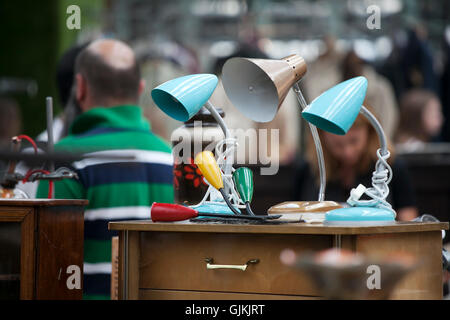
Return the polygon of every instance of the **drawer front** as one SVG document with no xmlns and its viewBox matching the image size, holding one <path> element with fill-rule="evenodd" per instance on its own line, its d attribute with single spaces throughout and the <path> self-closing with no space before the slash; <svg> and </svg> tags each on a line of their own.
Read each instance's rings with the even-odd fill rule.
<svg viewBox="0 0 450 320">
<path fill-rule="evenodd" d="M 262 294 L 245 293 L 217 292 L 189 291 L 181 291 L 167 290 L 141 289 L 139 292 L 139 298 L 142 300 L 317 300 L 322 298 L 317 297 L 307 296 L 284 295 Z"/>
<path fill-rule="evenodd" d="M 280 261 L 280 254 L 283 249 L 289 248 L 299 252 L 323 250 L 332 246 L 332 237 L 320 235 L 281 235 L 259 234 L 233 234 L 158 232 L 142 232 L 140 239 L 139 282 L 140 289 L 158 289 L 253 293 L 317 296 L 319 295 L 312 282 L 306 275 L 297 270 L 283 265 Z M 233 269 L 207 269 L 205 258 L 212 258 L 214 264 L 227 265 L 243 265 L 251 259 L 258 259 L 258 263 L 249 265 L 245 271 Z"/>
</svg>

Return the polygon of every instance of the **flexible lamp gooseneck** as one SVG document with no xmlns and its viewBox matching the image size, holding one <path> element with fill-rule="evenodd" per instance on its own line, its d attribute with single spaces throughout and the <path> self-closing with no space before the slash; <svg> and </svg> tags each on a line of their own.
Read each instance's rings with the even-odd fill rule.
<svg viewBox="0 0 450 320">
<path fill-rule="evenodd" d="M 232 204 L 237 207 L 244 207 L 235 191 L 232 178 L 234 150 L 236 141 L 231 135 L 224 121 L 209 100 L 215 89 L 218 83 L 218 78 L 212 74 L 195 74 L 172 79 L 158 86 L 151 91 L 151 96 L 155 103 L 161 110 L 174 119 L 180 121 L 186 121 L 192 118 L 204 106 L 211 114 L 218 123 L 224 133 L 225 139 L 218 143 L 215 148 L 218 159 L 220 169 L 224 172 L 224 192 Z M 226 213 L 232 213 L 233 209 L 224 204 L 221 196 L 214 187 L 210 185 L 204 197 L 198 205 L 191 206 L 201 212 Z M 225 151 L 221 150 L 225 145 Z M 207 201 L 208 197 L 211 201 Z"/>
<path fill-rule="evenodd" d="M 360 184 L 357 188 L 352 189 L 347 202 L 351 207 L 332 210 L 327 212 L 325 216 L 325 223 L 333 224 L 346 223 L 350 221 L 368 221 L 377 223 L 395 221 L 396 214 L 386 199 L 389 193 L 388 185 L 392 178 L 392 171 L 387 161 L 390 155 L 388 150 L 386 137 L 380 124 L 373 114 L 362 105 L 367 91 L 367 79 L 363 77 L 356 77 L 341 83 L 329 89 L 323 93 L 304 109 L 302 116 L 310 123 L 325 131 L 340 135 L 346 134 L 354 122 L 359 113 L 366 117 L 375 129 L 380 141 L 380 147 L 377 151 L 378 158 L 372 178 L 372 187 L 368 188 Z M 371 200 L 359 200 L 364 193 L 368 196 Z"/>
</svg>

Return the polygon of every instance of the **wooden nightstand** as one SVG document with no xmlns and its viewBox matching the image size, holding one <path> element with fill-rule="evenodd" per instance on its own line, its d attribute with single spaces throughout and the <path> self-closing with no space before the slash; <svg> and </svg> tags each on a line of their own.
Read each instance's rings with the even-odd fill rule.
<svg viewBox="0 0 450 320">
<path fill-rule="evenodd" d="M 84 226 L 84 208 L 87 204 L 88 200 L 66 200 L 29 199 L 25 200 L 0 200 L 0 299 L 82 299 L 83 264 Z M 67 286 L 67 280 L 71 275 L 78 276 L 80 277 L 79 288 Z"/>
<path fill-rule="evenodd" d="M 150 221 L 130 221 L 109 223 L 110 229 L 119 231 L 119 299 L 318 299 L 320 295 L 307 275 L 283 265 L 280 261 L 280 253 L 285 247 L 299 252 L 323 250 L 335 246 L 339 242 L 341 247 L 363 253 L 375 253 L 381 256 L 397 251 L 408 253 L 418 258 L 422 263 L 420 267 L 406 276 L 397 286 L 392 295 L 393 299 L 442 299 L 442 246 L 441 229 L 448 229 L 448 223 L 429 223 L 397 222 L 389 226 L 363 227 L 326 226 L 321 224 L 310 225 L 303 223 L 279 225 L 239 225 L 180 222 L 172 223 L 154 223 Z M 244 265 L 251 260 L 258 260 L 248 264 L 245 271 L 228 269 L 208 269 L 206 264 L 235 265 Z"/>
</svg>

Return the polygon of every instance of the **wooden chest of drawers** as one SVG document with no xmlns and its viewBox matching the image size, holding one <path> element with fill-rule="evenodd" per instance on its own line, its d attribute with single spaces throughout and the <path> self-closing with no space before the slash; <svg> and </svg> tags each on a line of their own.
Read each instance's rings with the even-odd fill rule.
<svg viewBox="0 0 450 320">
<path fill-rule="evenodd" d="M 2 199 L 0 203 L 0 300 L 7 299 L 34 299 L 41 300 L 48 299 L 52 300 L 59 299 L 82 299 L 84 226 L 84 208 L 88 204 L 88 200 L 70 200 L 40 199 L 6 200 Z"/>
<path fill-rule="evenodd" d="M 285 266 L 280 261 L 280 254 L 283 249 L 289 248 L 298 252 L 317 251 L 333 247 L 336 243 L 337 236 L 342 247 L 364 253 L 388 254 L 394 251 L 408 252 L 418 257 L 424 262 L 420 269 L 405 277 L 393 294 L 393 298 L 441 299 L 442 295 L 441 229 L 449 227 L 447 223 L 398 223 L 392 226 L 376 227 L 334 227 L 319 225 L 293 224 L 287 225 L 248 225 L 196 224 L 187 222 L 167 223 L 154 223 L 150 221 L 110 222 L 110 229 L 119 230 L 119 298 L 124 299 L 311 299 L 320 298 L 320 294 L 306 274 Z M 246 266 L 245 271 L 229 267 Z M 228 268 L 214 268 L 215 264 L 224 266 Z"/>
</svg>

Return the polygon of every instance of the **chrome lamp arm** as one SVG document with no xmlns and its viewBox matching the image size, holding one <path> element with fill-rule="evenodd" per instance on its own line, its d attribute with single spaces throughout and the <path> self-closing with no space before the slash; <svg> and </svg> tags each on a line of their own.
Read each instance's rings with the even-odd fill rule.
<svg viewBox="0 0 450 320">
<path fill-rule="evenodd" d="M 315 146 L 318 162 L 320 183 L 318 201 L 324 201 L 325 196 L 326 184 L 326 170 L 324 161 L 323 150 L 321 144 L 319 135 L 316 126 L 308 122 L 311 132 Z M 302 109 L 303 111 L 307 106 L 306 101 L 301 91 L 297 81 L 294 85 L 293 88 Z"/>
</svg>

